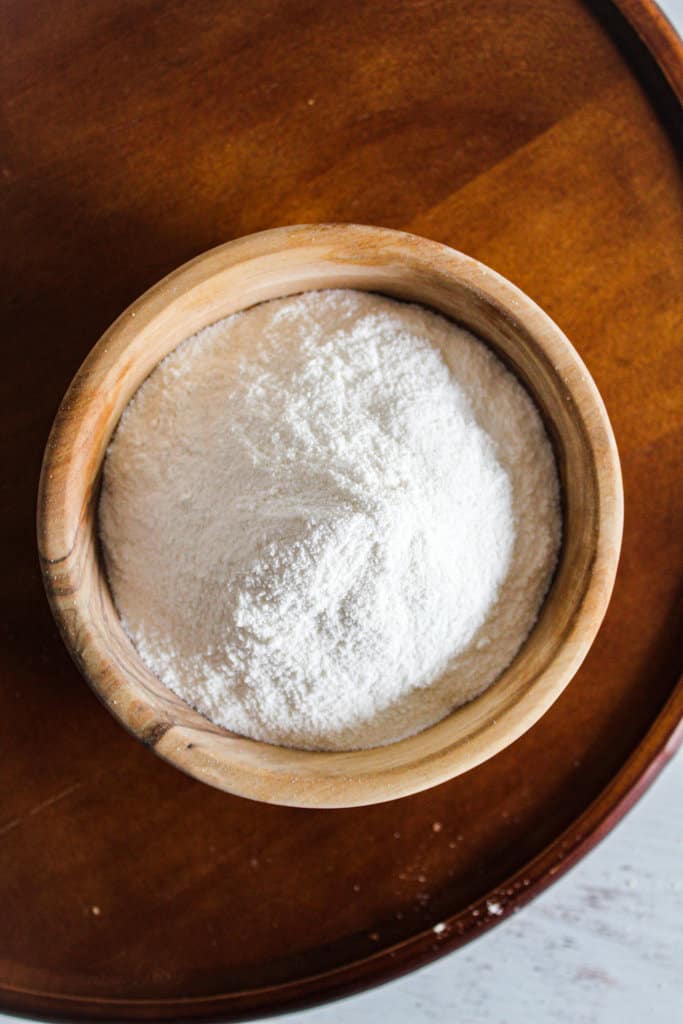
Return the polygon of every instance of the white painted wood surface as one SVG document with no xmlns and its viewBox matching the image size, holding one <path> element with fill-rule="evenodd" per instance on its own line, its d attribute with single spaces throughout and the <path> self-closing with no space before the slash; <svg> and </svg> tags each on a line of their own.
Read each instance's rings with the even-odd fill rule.
<svg viewBox="0 0 683 1024">
<path fill-rule="evenodd" d="M 580 864 L 526 908 L 463 949 L 415 973 L 370 992 L 311 1011 L 277 1018 L 283 1024 L 329 1024 L 428 1024 L 434 1020 L 457 1024 L 683 1024 L 683 755 L 681 751 L 623 822 Z"/>
<path fill-rule="evenodd" d="M 529 906 L 464 949 L 402 979 L 360 995 L 321 1008 L 276 1018 L 282 1024 L 321 1024 L 431 1024 L 434 1020 L 458 1024 L 683 1024 L 683 754 L 682 750 L 626 819 L 588 857 Z M 683 34 L 683 0 L 662 0 L 661 7 Z M 9 1024 L 16 1019 L 0 1014 L 0 1024 Z"/>
</svg>

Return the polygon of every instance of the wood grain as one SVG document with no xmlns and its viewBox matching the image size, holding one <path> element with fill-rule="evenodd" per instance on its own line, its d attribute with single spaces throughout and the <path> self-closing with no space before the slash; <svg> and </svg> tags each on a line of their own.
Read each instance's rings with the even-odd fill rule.
<svg viewBox="0 0 683 1024">
<path fill-rule="evenodd" d="M 236 795 L 298 807 L 351 807 L 407 796 L 469 771 L 520 737 L 558 698 L 586 656 L 604 616 L 613 586 L 622 539 L 623 493 L 618 454 L 603 402 L 582 361 L 560 330 L 527 296 L 487 267 L 447 247 L 404 233 L 357 225 L 318 225 L 281 228 L 252 235 L 209 251 L 168 276 L 125 311 L 99 341 L 75 377 L 61 405 L 46 447 L 38 497 L 38 542 L 46 591 L 65 642 L 89 682 L 115 717 L 164 758 L 199 780 Z M 537 622 L 512 664 L 485 693 L 420 734 L 384 747 L 340 753 L 315 753 L 257 743 L 209 723 L 153 677 L 124 633 L 114 608 L 98 543 L 97 495 L 104 455 L 126 404 L 157 363 L 181 341 L 220 319 L 260 301 L 314 289 L 351 286 L 421 303 L 456 320 L 488 343 L 523 381 L 543 415 L 555 449 L 562 489 L 563 539 L 557 571 Z M 457 376 L 455 357 L 446 346 L 442 354 Z"/>
<path fill-rule="evenodd" d="M 683 694 L 679 686 L 683 511 L 679 486 L 683 395 L 683 192 L 680 174 L 681 108 L 655 61 L 611 5 L 548 0 L 413 4 L 258 0 L 251 5 L 139 1 L 129 3 L 4 3 L 2 210 L 5 350 L 0 382 L 4 475 L 0 745 L 3 752 L 0 834 L 0 998 L 4 1007 L 91 1020 L 242 1016 L 351 990 L 424 962 L 499 920 L 481 912 L 488 894 L 502 892 L 506 913 L 559 874 L 618 819 L 677 741 Z M 59 640 L 42 592 L 33 528 L 39 461 L 57 405 L 79 364 L 114 316 L 164 273 L 211 246 L 261 228 L 315 220 L 361 221 L 416 231 L 468 252 L 515 281 L 558 321 L 583 356 L 609 408 L 622 460 L 626 499 L 625 544 L 613 600 L 595 645 L 570 687 L 536 727 L 488 763 L 430 792 L 374 807 L 324 812 L 289 809 L 235 799 L 185 778 L 126 736 L 89 693 Z M 629 4 L 676 85 L 680 81 L 681 51 L 649 19 L 650 4 Z M 448 919 L 449 931 L 436 942 L 432 925 Z"/>
</svg>

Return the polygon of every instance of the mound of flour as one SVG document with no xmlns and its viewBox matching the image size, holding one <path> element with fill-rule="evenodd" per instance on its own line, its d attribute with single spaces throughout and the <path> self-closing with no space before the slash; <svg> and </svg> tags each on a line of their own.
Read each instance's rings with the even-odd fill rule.
<svg viewBox="0 0 683 1024">
<path fill-rule="evenodd" d="M 99 514 L 101 535 L 112 592 L 125 628 L 145 663 L 161 681 L 211 720 L 248 737 L 301 748 L 340 750 L 379 745 L 415 733 L 484 690 L 510 662 L 533 625 L 555 566 L 561 530 L 556 467 L 541 421 L 527 393 L 488 349 L 464 330 L 422 308 L 351 290 L 330 290 L 269 302 L 220 321 L 185 341 L 157 367 L 126 408 L 106 458 Z"/>
</svg>

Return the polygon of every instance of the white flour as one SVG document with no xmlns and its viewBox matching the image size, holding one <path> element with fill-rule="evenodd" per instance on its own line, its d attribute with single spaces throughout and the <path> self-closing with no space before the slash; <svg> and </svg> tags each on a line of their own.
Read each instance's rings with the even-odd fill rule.
<svg viewBox="0 0 683 1024">
<path fill-rule="evenodd" d="M 291 746 L 334 750 L 383 744 L 417 732 L 488 687 L 514 656 L 533 624 L 553 572 L 561 533 L 555 461 L 538 415 L 527 393 L 487 348 L 465 331 L 425 309 L 350 290 L 319 292 L 263 304 L 207 328 L 178 347 L 146 380 L 124 413 L 106 459 L 100 510 L 100 527 L 111 586 L 124 625 L 145 663 L 165 684 L 214 722 L 247 736 Z"/>
</svg>

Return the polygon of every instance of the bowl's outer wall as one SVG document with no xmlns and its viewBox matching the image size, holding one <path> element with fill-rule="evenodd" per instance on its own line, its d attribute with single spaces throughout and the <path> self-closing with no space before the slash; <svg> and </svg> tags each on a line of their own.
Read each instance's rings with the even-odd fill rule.
<svg viewBox="0 0 683 1024">
<path fill-rule="evenodd" d="M 65 641 L 91 685 L 118 719 L 164 758 L 200 780 L 231 792 L 269 802 L 316 807 L 350 806 L 387 800 L 424 789 L 470 769 L 515 740 L 542 715 L 563 690 L 589 650 L 609 601 L 619 556 L 623 517 L 623 498 L 617 449 L 603 402 L 581 359 L 556 325 L 525 294 L 485 266 L 449 248 L 405 233 L 358 225 L 300 225 L 251 235 L 203 254 L 162 281 L 124 312 L 87 357 L 61 405 L 46 449 L 39 500 L 38 532 L 46 589 Z M 264 300 L 323 287 L 360 287 L 423 303 L 460 321 L 493 346 L 518 373 L 539 404 L 553 438 L 564 489 L 563 547 L 559 568 L 538 622 L 513 664 L 485 694 L 418 735 L 383 748 L 345 753 L 314 753 L 275 747 L 241 738 L 211 725 L 160 684 L 145 667 L 120 627 L 97 545 L 97 483 L 105 451 L 124 407 L 155 365 L 183 339 L 224 316 Z"/>
</svg>

